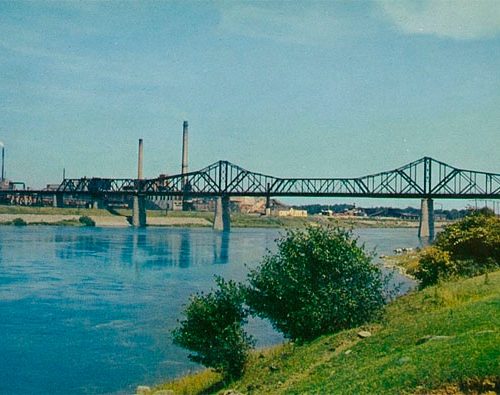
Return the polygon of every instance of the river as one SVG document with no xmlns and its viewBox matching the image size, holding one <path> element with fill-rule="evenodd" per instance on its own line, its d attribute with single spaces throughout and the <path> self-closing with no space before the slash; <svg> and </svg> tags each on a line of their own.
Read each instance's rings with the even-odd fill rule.
<svg viewBox="0 0 500 395">
<path fill-rule="evenodd" d="M 192 293 L 209 290 L 213 285 L 214 274 L 228 279 L 243 280 L 249 268 L 255 267 L 267 251 L 275 248 L 274 241 L 281 231 L 277 229 L 234 229 L 229 233 L 218 233 L 206 228 L 148 228 L 139 230 L 128 228 L 86 228 L 35 226 L 24 227 L 2 226 L 0 230 L 0 394 L 131 394 L 138 384 L 155 384 L 198 367 L 188 361 L 186 351 L 172 345 L 170 331 L 175 326 L 183 307 Z M 360 229 L 355 232 L 370 250 L 376 247 L 378 254 L 387 254 L 397 247 L 415 247 L 419 245 L 416 229 Z M 263 320 L 251 320 L 248 327 L 260 346 L 275 344 L 283 339 Z"/>
</svg>

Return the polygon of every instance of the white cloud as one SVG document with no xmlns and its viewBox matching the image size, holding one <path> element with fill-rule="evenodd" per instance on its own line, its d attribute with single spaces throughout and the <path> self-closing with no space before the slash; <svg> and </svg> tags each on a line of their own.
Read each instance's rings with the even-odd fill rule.
<svg viewBox="0 0 500 395">
<path fill-rule="evenodd" d="M 494 37 L 500 33 L 500 1 L 494 0 L 380 0 L 379 4 L 386 16 L 402 31 L 409 34 L 426 34 L 462 40 L 469 40 Z"/>
<path fill-rule="evenodd" d="M 221 17 L 219 28 L 221 32 L 255 38 L 264 38 L 286 43 L 310 45 L 327 45 L 335 43 L 347 37 L 355 37 L 368 31 L 367 25 L 363 31 L 355 27 L 353 16 L 339 10 L 334 3 L 322 3 L 314 2 L 302 4 L 298 3 L 226 3 L 219 7 Z"/>
</svg>

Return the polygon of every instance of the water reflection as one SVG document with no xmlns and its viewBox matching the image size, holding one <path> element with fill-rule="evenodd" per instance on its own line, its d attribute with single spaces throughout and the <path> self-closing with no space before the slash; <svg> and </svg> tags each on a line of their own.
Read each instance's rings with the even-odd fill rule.
<svg viewBox="0 0 500 395">
<path fill-rule="evenodd" d="M 186 230 L 183 230 L 180 235 L 180 246 L 178 249 L 179 253 L 178 256 L 177 265 L 182 268 L 186 268 L 191 265 L 191 261 L 196 258 L 196 254 L 193 256 L 191 256 L 190 237 Z"/>
<path fill-rule="evenodd" d="M 229 254 L 230 232 L 218 232 L 214 234 L 215 239 L 213 244 L 214 248 L 213 249 L 214 253 L 213 255 L 214 263 L 222 264 L 226 264 L 228 262 Z"/>
<path fill-rule="evenodd" d="M 125 230 L 95 229 L 93 230 L 81 230 L 81 232 L 68 232 L 58 231 L 48 235 L 47 241 L 53 246 L 55 257 L 62 260 L 70 260 L 83 257 L 99 262 L 109 264 L 117 261 L 121 264 L 132 265 L 138 270 L 157 267 L 173 267 L 188 268 L 194 265 L 227 264 L 230 256 L 230 234 L 226 232 L 204 232 L 188 229 L 162 230 L 129 229 Z"/>
</svg>

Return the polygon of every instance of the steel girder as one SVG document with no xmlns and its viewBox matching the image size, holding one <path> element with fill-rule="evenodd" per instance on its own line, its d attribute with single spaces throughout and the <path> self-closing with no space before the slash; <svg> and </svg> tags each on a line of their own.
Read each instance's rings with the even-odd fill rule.
<svg viewBox="0 0 500 395">
<path fill-rule="evenodd" d="M 500 197 L 500 174 L 490 173 L 459 169 L 428 157 L 425 157 L 393 170 L 356 178 L 280 178 L 249 171 L 226 161 L 219 161 L 199 171 L 146 180 L 93 178 L 65 179 L 55 193 L 73 194 L 114 195 L 141 194 L 155 196 L 167 195 L 216 196 L 226 195 L 237 196 L 344 196 L 348 197 L 443 198 L 477 198 L 496 199 Z"/>
</svg>

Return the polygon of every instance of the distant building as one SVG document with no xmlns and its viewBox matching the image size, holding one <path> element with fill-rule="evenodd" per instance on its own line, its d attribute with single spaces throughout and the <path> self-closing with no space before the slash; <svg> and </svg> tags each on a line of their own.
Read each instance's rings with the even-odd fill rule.
<svg viewBox="0 0 500 395">
<path fill-rule="evenodd" d="M 416 213 L 401 213 L 400 218 L 408 220 L 418 220 L 420 216 Z"/>
<path fill-rule="evenodd" d="M 259 197 L 243 197 L 245 196 L 239 197 L 231 197 L 231 202 L 233 207 L 238 211 L 245 214 L 254 213 L 261 213 L 265 212 L 266 204 L 266 199 Z"/>
<path fill-rule="evenodd" d="M 291 208 L 287 210 L 278 210 L 278 217 L 307 217 L 307 211 L 305 210 L 299 210 Z"/>
<path fill-rule="evenodd" d="M 181 211 L 182 209 L 182 198 L 178 196 L 174 196 L 168 195 L 170 196 L 159 196 L 151 197 L 150 199 L 159 209 L 171 211 Z"/>
<path fill-rule="evenodd" d="M 58 184 L 47 184 L 45 189 L 44 187 L 44 190 L 49 191 L 57 191 L 60 185 Z"/>
<path fill-rule="evenodd" d="M 160 209 L 170 211 L 181 211 L 183 207 L 182 197 L 180 196 L 165 195 L 159 196 L 150 197 L 149 200 Z M 160 174 L 158 178 L 158 185 L 166 188 L 169 186 L 168 174 Z"/>
<path fill-rule="evenodd" d="M 354 207 L 351 209 L 347 209 L 340 215 L 344 216 L 348 216 L 365 217 L 367 216 L 366 212 L 363 209 Z"/>
</svg>

